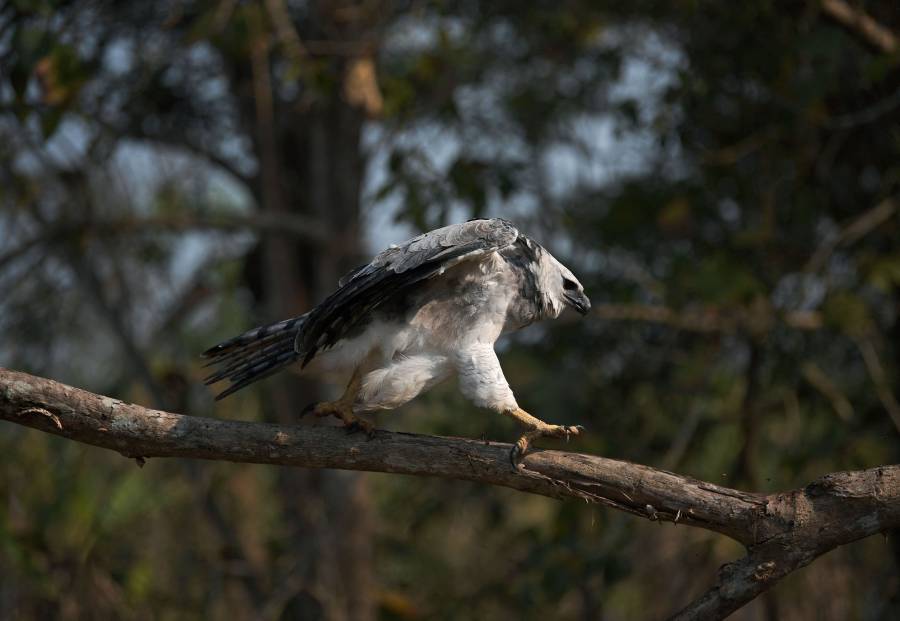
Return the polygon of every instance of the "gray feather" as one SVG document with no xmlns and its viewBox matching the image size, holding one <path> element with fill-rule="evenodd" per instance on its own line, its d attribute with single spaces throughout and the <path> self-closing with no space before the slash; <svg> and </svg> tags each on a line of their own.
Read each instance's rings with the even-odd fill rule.
<svg viewBox="0 0 900 621">
<path fill-rule="evenodd" d="M 307 316 L 303 315 L 298 317 L 255 328 L 206 350 L 202 355 L 210 359 L 209 365 L 219 368 L 205 379 L 205 383 L 210 384 L 228 379 L 230 384 L 223 392 L 216 396 L 218 400 L 295 362 L 298 358 L 293 346 L 297 334 L 301 333 Z"/>
<path fill-rule="evenodd" d="M 305 365 L 321 350 L 332 346 L 381 305 L 415 284 L 435 276 L 461 261 L 478 259 L 515 243 L 519 235 L 517 229 L 509 222 L 499 219 L 474 220 L 437 229 L 421 235 L 381 252 L 367 265 L 356 269 L 342 279 L 343 285 L 311 312 L 304 330 L 296 336 L 295 349 Z"/>
</svg>

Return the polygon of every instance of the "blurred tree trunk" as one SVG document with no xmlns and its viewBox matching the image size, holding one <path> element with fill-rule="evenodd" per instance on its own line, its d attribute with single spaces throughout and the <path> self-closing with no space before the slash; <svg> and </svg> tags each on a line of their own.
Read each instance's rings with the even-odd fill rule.
<svg viewBox="0 0 900 621">
<path fill-rule="evenodd" d="M 271 214 L 297 212 L 317 217 L 330 231 L 330 242 L 320 247 L 298 243 L 295 237 L 266 234 L 246 275 L 266 314 L 261 320 L 272 321 L 304 313 L 334 289 L 340 275 L 358 262 L 360 251 L 360 190 L 364 161 L 360 148 L 360 136 L 364 115 L 342 99 L 339 89 L 306 107 L 293 100 L 280 102 L 273 95 L 267 39 L 261 39 L 254 51 L 251 66 L 244 69 L 237 92 L 246 94 L 241 103 L 242 116 L 253 141 L 260 166 L 254 186 L 258 206 Z M 371 561 L 371 510 L 364 475 L 340 472 L 282 469 L 278 474 L 283 520 L 290 526 L 291 540 L 282 559 L 275 559 L 276 575 L 272 576 L 274 593 L 266 616 L 291 619 L 364 620 L 375 618 Z M 296 424 L 305 405 L 328 396 L 314 381 L 288 373 L 268 381 L 269 412 L 274 422 Z M 335 59 L 331 71 L 342 76 L 346 60 Z M 330 421 L 308 420 L 305 424 L 335 424 Z"/>
</svg>

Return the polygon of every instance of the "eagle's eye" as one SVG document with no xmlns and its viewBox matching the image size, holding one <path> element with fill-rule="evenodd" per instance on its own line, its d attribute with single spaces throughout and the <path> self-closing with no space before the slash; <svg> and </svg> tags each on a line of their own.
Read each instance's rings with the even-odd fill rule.
<svg viewBox="0 0 900 621">
<path fill-rule="evenodd" d="M 578 287 L 577 283 L 569 279 L 564 279 L 563 286 L 564 289 L 568 291 L 572 290 L 576 290 Z"/>
</svg>

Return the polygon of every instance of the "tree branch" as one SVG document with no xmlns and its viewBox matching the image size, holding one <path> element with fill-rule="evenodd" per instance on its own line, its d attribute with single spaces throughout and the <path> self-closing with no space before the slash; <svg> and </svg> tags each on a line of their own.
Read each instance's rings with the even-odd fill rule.
<svg viewBox="0 0 900 621">
<path fill-rule="evenodd" d="M 209 214 L 162 216 L 133 216 L 110 219 L 60 222 L 49 227 L 0 256 L 0 269 L 42 244 L 63 241 L 85 235 L 101 237 L 133 234 L 178 233 L 212 231 L 234 233 L 251 231 L 295 237 L 309 243 L 322 244 L 328 240 L 327 231 L 318 220 L 293 213 L 278 214 L 278 218 L 266 213 L 254 213 L 249 215 L 229 214 Z"/>
<path fill-rule="evenodd" d="M 784 494 L 770 494 L 766 512 L 780 515 L 782 519 L 791 516 L 790 528 L 749 548 L 748 556 L 720 568 L 715 585 L 680 612 L 669 618 L 673 621 L 722 619 L 765 591 L 790 573 L 807 565 L 820 556 L 837 547 L 889 529 L 900 520 L 900 466 L 888 466 L 862 471 L 834 473 L 826 475 L 801 490 Z"/>
<path fill-rule="evenodd" d="M 606 505 L 653 521 L 668 521 L 699 527 L 728 536 L 748 546 L 748 556 L 722 568 L 715 586 L 673 618 L 680 619 L 721 619 L 775 584 L 780 579 L 833 548 L 900 525 L 900 466 L 886 466 L 864 471 L 829 474 L 802 489 L 772 494 L 747 493 L 640 465 L 590 455 L 544 450 L 526 455 L 521 469 L 513 470 L 508 463 L 510 444 L 379 431 L 370 440 L 363 434 L 348 435 L 338 427 L 290 426 L 210 419 L 152 410 L 60 384 L 54 381 L 0 368 L 0 419 L 115 451 L 132 458 L 181 457 L 316 468 L 333 468 L 428 476 L 473 481 L 561 499 L 570 498 Z"/>
<path fill-rule="evenodd" d="M 824 325 L 824 319 L 820 313 L 815 311 L 792 311 L 778 312 L 769 308 L 736 308 L 724 310 L 713 307 L 697 308 L 680 311 L 661 305 L 623 304 L 596 304 L 592 307 L 591 314 L 605 320 L 616 321 L 631 321 L 660 324 L 684 331 L 703 333 L 732 333 L 742 329 L 752 332 L 780 321 L 786 326 L 797 330 L 810 331 L 821 329 Z"/>
<path fill-rule="evenodd" d="M 804 271 L 813 273 L 818 272 L 824 267 L 837 248 L 844 246 L 852 245 L 870 233 L 876 230 L 890 220 L 896 213 L 900 212 L 900 204 L 894 197 L 889 197 L 864 212 L 847 225 L 842 227 L 838 233 L 821 244 L 804 267 Z"/>
<path fill-rule="evenodd" d="M 821 5 L 824 13 L 833 20 L 857 35 L 868 45 L 876 50 L 886 54 L 894 54 L 900 51 L 900 43 L 897 36 L 890 30 L 878 22 L 862 9 L 858 7 L 854 7 L 844 0 L 822 0 Z"/>
</svg>

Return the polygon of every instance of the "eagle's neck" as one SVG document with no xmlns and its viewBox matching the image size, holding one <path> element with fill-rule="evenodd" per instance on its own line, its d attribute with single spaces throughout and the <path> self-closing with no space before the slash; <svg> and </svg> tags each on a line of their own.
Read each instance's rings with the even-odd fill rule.
<svg viewBox="0 0 900 621">
<path fill-rule="evenodd" d="M 543 281 L 542 261 L 545 250 L 529 239 L 521 235 L 513 247 L 513 252 L 504 253 L 504 258 L 509 268 L 516 290 L 507 310 L 507 331 L 521 328 L 543 319 L 556 318 L 562 310 L 554 299 L 548 294 L 549 288 Z"/>
</svg>

